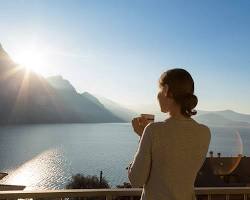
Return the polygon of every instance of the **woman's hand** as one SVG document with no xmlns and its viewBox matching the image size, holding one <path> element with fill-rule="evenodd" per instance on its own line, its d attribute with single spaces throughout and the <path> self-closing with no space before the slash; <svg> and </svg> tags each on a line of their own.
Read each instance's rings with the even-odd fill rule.
<svg viewBox="0 0 250 200">
<path fill-rule="evenodd" d="M 134 130 L 137 135 L 141 137 L 143 133 L 144 129 L 150 122 L 150 121 L 143 117 L 136 117 L 138 118 L 134 118 L 132 121 L 132 125 Z"/>
</svg>

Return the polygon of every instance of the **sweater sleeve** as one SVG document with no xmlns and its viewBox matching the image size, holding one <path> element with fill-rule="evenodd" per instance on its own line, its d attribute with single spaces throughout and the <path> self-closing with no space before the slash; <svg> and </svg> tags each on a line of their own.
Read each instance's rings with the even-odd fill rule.
<svg viewBox="0 0 250 200">
<path fill-rule="evenodd" d="M 152 123 L 145 128 L 139 144 L 139 146 L 135 155 L 134 158 L 133 162 L 131 162 L 128 168 L 128 177 L 132 186 L 135 187 L 142 187 L 146 183 L 150 173 L 152 156 L 152 150 L 151 152 L 152 146 Z"/>
</svg>

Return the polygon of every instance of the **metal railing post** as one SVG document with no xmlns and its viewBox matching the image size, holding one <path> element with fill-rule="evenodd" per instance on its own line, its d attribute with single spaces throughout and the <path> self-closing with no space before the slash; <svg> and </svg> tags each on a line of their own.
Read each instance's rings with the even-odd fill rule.
<svg viewBox="0 0 250 200">
<path fill-rule="evenodd" d="M 107 195 L 106 198 L 106 200 L 112 200 L 112 196 L 111 195 Z"/>
</svg>

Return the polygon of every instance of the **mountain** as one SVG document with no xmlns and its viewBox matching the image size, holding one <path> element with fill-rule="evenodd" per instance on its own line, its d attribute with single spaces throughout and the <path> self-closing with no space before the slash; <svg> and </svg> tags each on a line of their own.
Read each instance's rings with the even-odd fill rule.
<svg viewBox="0 0 250 200">
<path fill-rule="evenodd" d="M 98 106 L 105 107 L 105 105 L 100 102 L 98 98 L 88 92 L 85 92 L 81 94 L 83 97 L 88 99 L 94 103 Z"/>
<path fill-rule="evenodd" d="M 0 45 L 0 92 L 1 96 L 0 101 L 0 124 L 13 123 L 48 123 L 65 122 L 78 119 L 78 115 L 67 108 L 63 101 L 58 97 L 57 93 L 47 82 L 44 78 L 15 64 Z"/>
<path fill-rule="evenodd" d="M 242 121 L 249 122 L 250 124 L 250 114 L 244 114 L 236 112 L 232 110 L 228 110 L 214 111 L 210 111 L 198 110 L 198 115 L 203 114 L 212 113 L 217 114 L 224 117 L 228 119 L 230 119 L 234 121 Z"/>
<path fill-rule="evenodd" d="M 63 78 L 63 77 L 59 75 L 60 76 L 52 76 L 47 78 L 47 80 L 52 87 L 59 90 L 70 91 L 76 92 L 75 88 L 73 86 L 68 80 L 64 79 Z"/>
<path fill-rule="evenodd" d="M 63 101 L 67 103 L 68 107 L 78 114 L 80 118 L 82 121 L 91 123 L 92 122 L 124 122 L 124 120 L 123 120 L 104 107 L 100 102 L 95 101 L 88 96 L 86 95 L 82 95 L 76 92 L 75 88 L 72 86 L 70 82 L 64 79 L 60 76 L 53 76 L 55 77 L 51 77 L 47 78 L 47 80 L 51 85 L 53 87 L 58 91 L 59 95 Z"/>
<path fill-rule="evenodd" d="M 249 127 L 250 129 L 250 123 L 243 121 L 235 121 L 227 118 L 219 114 L 218 114 L 211 112 L 212 113 L 201 114 L 194 117 L 194 119 L 200 123 L 202 123 L 209 126 L 214 126 L 237 127 Z"/>
<path fill-rule="evenodd" d="M 126 121 L 130 122 L 133 118 L 138 116 L 139 114 L 134 111 L 131 110 L 111 100 L 104 97 L 98 96 L 97 97 L 99 102 L 100 102 L 109 110 L 117 116 L 121 118 Z"/>
<path fill-rule="evenodd" d="M 198 110 L 197 116 L 193 117 L 198 121 L 202 122 L 205 124 L 207 124 L 217 126 L 225 126 L 246 127 L 250 127 L 250 115 L 248 114 L 244 114 L 240 113 L 230 110 L 212 111 L 208 111 Z"/>
<path fill-rule="evenodd" d="M 230 110 L 224 110 L 222 111 L 216 111 L 216 113 L 229 119 L 236 121 L 242 121 L 249 122 L 250 124 L 250 115 L 248 114 L 244 114 L 240 113 Z"/>
<path fill-rule="evenodd" d="M 46 79 L 33 72 L 21 67 L 14 63 L 8 54 L 0 45 L 0 124 L 43 123 L 66 123 L 117 122 L 127 122 L 141 113 L 148 113 L 155 114 L 156 121 L 161 121 L 167 118 L 166 114 L 161 113 L 158 105 L 154 104 L 150 105 L 138 105 L 127 108 L 106 98 L 93 95 L 87 92 L 80 94 L 76 91 L 72 84 L 61 76 L 54 76 Z M 206 111 L 198 110 L 198 115 L 193 117 L 198 121 L 205 124 L 215 126 L 237 126 L 250 127 L 250 115 L 235 112 L 231 110 L 215 111 Z"/>
<path fill-rule="evenodd" d="M 52 123 L 99 122 L 123 122 L 123 120 L 113 114 L 102 105 L 98 106 L 87 98 L 77 93 L 73 86 L 66 80 L 61 77 L 52 77 L 46 79 L 31 71 L 29 71 L 13 62 L 5 50 L 4 50 L 0 44 L 0 120 L 0 124 L 12 124 L 35 123 Z"/>
<path fill-rule="evenodd" d="M 73 99 L 72 97 L 81 99 L 81 100 L 85 99 L 85 101 L 88 100 L 97 106 L 95 107 L 103 110 L 107 110 L 112 115 L 117 117 L 123 121 L 126 122 L 132 121 L 133 117 L 138 116 L 138 114 L 113 101 L 103 97 L 98 96 L 98 97 L 93 95 L 88 92 L 85 92 L 81 94 L 82 98 L 79 97 L 79 95 L 74 95 L 77 93 L 75 89 L 71 84 L 70 82 L 62 78 L 62 76 L 55 76 L 47 78 L 48 82 L 55 88 L 58 90 L 60 90 L 65 99 L 70 103 L 70 102 L 74 102 L 75 109 L 82 106 L 83 105 L 79 105 L 79 101 L 77 104 Z M 71 98 L 67 97 L 66 93 L 71 94 L 70 97 Z M 94 111 L 92 107 L 92 112 Z M 86 114 L 86 110 L 85 108 L 85 112 Z"/>
<path fill-rule="evenodd" d="M 95 104 L 98 108 L 102 109 L 107 110 L 114 116 L 125 122 L 130 122 L 134 117 L 138 116 L 138 114 L 132 110 L 128 109 L 121 105 L 115 102 L 104 97 L 99 96 L 95 96 L 89 93 L 89 92 L 85 92 L 81 94 L 82 98 L 81 99 L 86 99 Z M 51 85 L 53 87 L 59 91 L 65 100 L 66 98 L 68 103 L 74 102 L 75 109 L 79 108 L 79 102 L 77 103 L 72 99 L 79 98 L 79 94 L 77 95 L 78 97 L 76 97 L 76 93 L 77 93 L 75 89 L 68 80 L 64 80 L 62 76 L 54 76 L 52 77 L 48 77 L 47 80 Z M 85 112 L 86 114 L 86 110 L 85 108 Z M 76 98 L 71 98 L 74 97 Z M 93 108 L 92 111 L 93 113 Z"/>
</svg>

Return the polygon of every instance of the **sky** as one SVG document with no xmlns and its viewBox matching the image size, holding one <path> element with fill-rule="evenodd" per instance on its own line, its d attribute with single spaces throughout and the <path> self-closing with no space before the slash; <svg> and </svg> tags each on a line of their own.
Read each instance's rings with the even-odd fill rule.
<svg viewBox="0 0 250 200">
<path fill-rule="evenodd" d="M 126 106 L 139 107 L 157 105 L 158 80 L 162 72 L 175 67 L 187 69 L 191 74 L 195 82 L 195 93 L 198 97 L 199 101 L 197 108 L 203 110 L 223 110 L 227 109 L 250 114 L 250 11 L 250 0 L 237 0 L 182 1 L 138 0 L 72 0 L 64 1 L 34 0 L 4 1 L 0 0 L 0 43 L 15 61 L 26 65 L 43 76 L 61 75 L 72 83 L 79 93 L 87 91 L 108 98 Z"/>
</svg>

